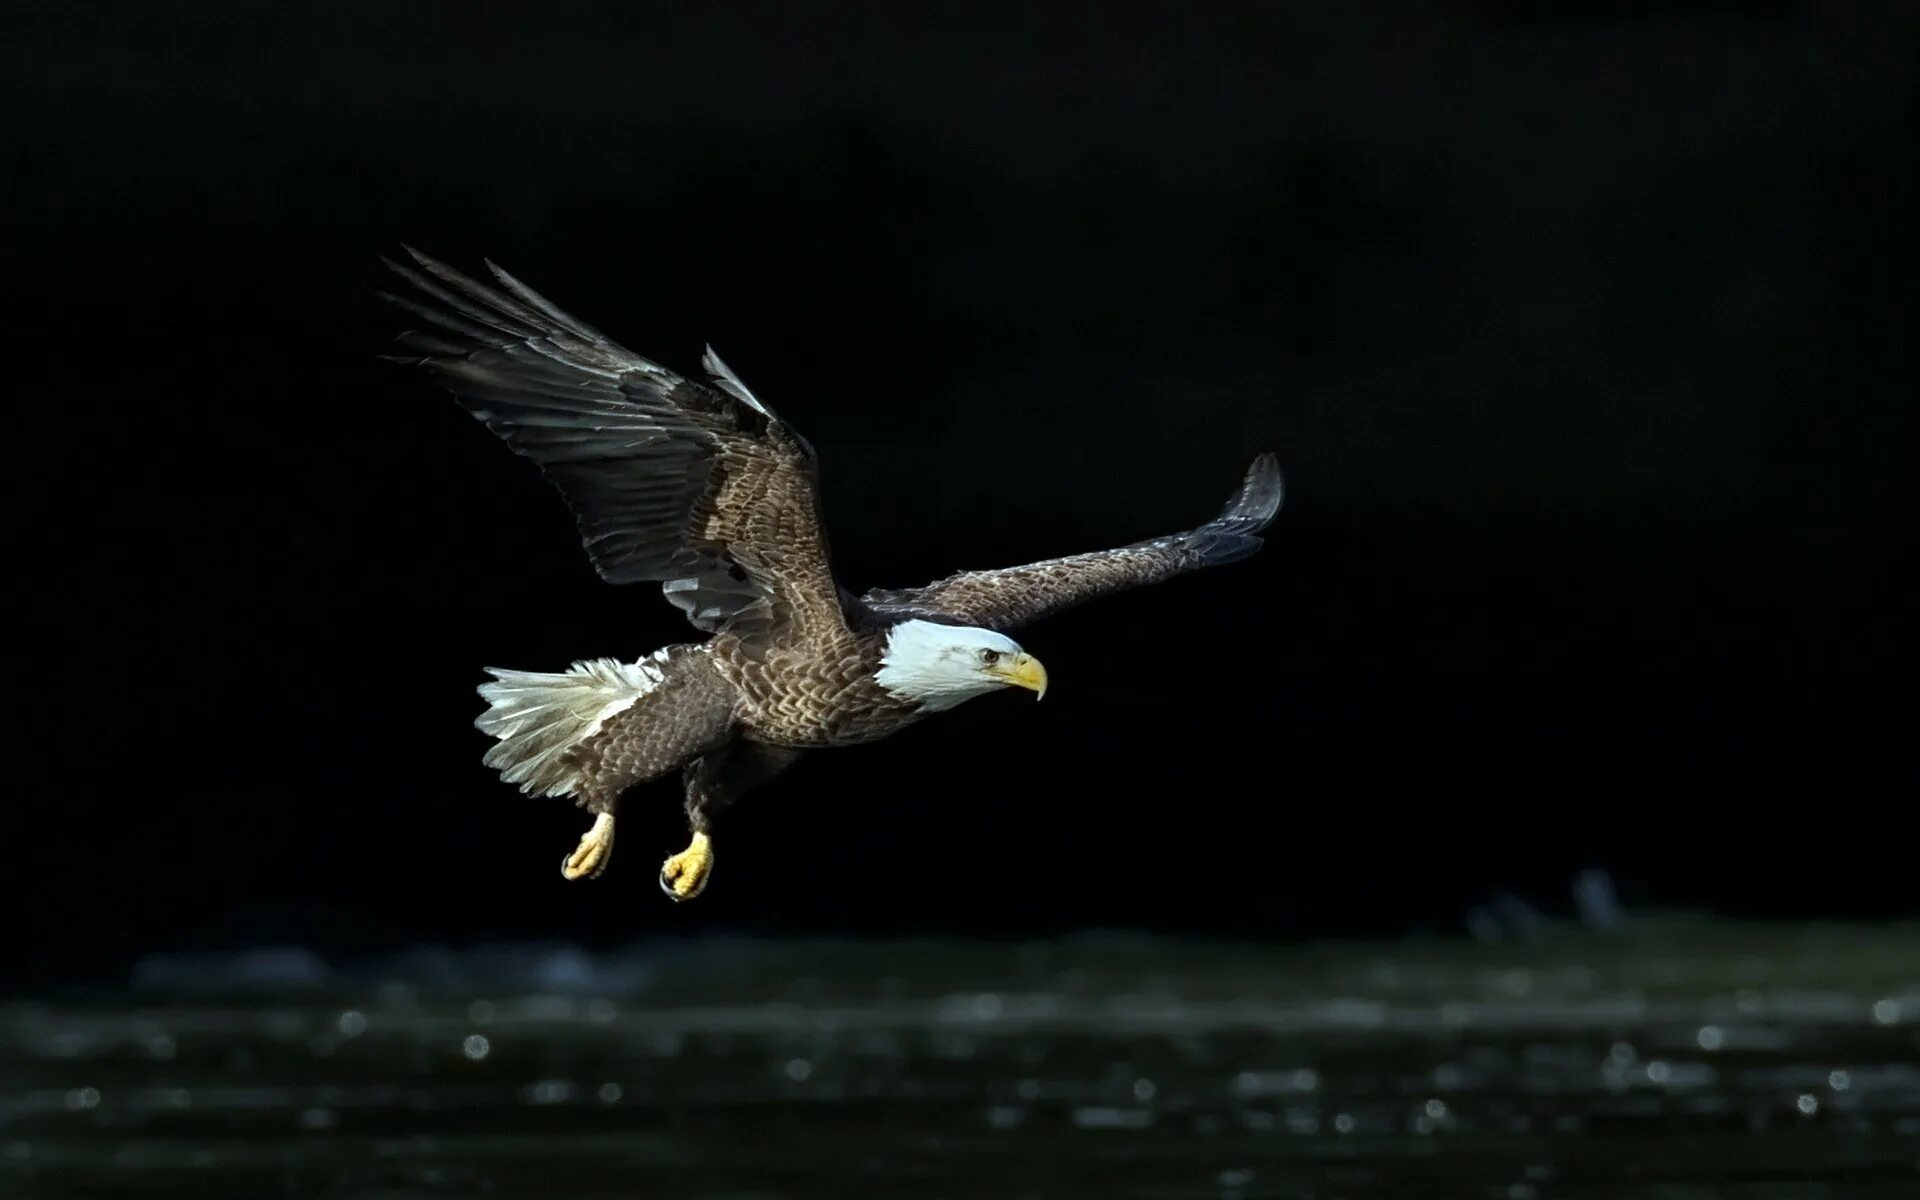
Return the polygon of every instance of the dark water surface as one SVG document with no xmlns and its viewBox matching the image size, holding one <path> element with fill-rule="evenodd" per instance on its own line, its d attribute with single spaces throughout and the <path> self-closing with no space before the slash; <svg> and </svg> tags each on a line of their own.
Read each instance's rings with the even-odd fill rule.
<svg viewBox="0 0 1920 1200">
<path fill-rule="evenodd" d="M 1920 929 L 1740 927 L 1673 919 L 1501 945 L 1425 942 L 1273 948 L 1103 937 L 1042 944 L 745 942 L 657 945 L 603 957 L 560 946 L 415 953 L 365 971 L 335 972 L 301 951 L 145 963 L 125 993 L 0 1003 L 0 1196 L 235 1197 L 1106 1197 L 1169 1200 L 1270 1197 L 1920 1197 Z"/>
</svg>

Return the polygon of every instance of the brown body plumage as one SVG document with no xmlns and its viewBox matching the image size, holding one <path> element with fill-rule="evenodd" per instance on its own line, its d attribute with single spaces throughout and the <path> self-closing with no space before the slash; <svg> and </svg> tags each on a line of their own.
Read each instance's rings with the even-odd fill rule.
<svg viewBox="0 0 1920 1200">
<path fill-rule="evenodd" d="M 424 367 L 517 452 L 535 461 L 568 501 L 596 569 L 611 583 L 655 581 L 710 641 L 666 648 L 631 665 L 596 659 L 556 675 L 493 670 L 479 727 L 500 739 L 485 760 L 529 793 L 569 796 L 598 815 L 593 829 L 562 868 L 570 878 L 597 873 L 607 863 L 618 797 L 634 785 L 681 769 L 694 843 L 662 870 L 662 885 L 679 900 L 698 893 L 712 862 L 708 834 L 713 812 L 809 750 L 874 741 L 995 685 L 1045 688 L 1045 672 L 1004 633 L 1088 599 L 1251 555 L 1281 502 L 1280 476 L 1270 454 L 1258 458 L 1221 516 L 1197 529 L 1124 547 L 1001 570 L 963 573 L 920 588 L 851 594 L 833 578 L 819 509 L 814 451 L 708 350 L 709 384 L 689 380 L 624 349 L 490 264 L 497 286 L 486 285 L 415 252 L 415 266 L 388 264 L 417 289 L 412 297 L 388 297 L 433 326 L 403 335 L 400 361 Z"/>
</svg>

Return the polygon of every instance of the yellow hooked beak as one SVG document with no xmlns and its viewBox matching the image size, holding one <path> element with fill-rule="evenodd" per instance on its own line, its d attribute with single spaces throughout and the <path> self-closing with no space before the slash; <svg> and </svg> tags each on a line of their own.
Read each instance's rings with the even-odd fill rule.
<svg viewBox="0 0 1920 1200">
<path fill-rule="evenodd" d="M 992 666 L 989 671 L 1009 684 L 1035 691 L 1038 699 L 1044 699 L 1048 684 L 1047 672 L 1039 660 L 1023 652 Z"/>
</svg>

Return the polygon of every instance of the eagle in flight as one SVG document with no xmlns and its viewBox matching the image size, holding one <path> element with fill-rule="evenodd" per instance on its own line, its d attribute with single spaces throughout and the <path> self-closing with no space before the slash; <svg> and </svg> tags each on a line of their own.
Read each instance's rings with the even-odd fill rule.
<svg viewBox="0 0 1920 1200">
<path fill-rule="evenodd" d="M 810 750 L 870 742 L 1002 686 L 1046 693 L 1048 673 L 1008 632 L 1086 600 L 1246 558 L 1282 502 L 1282 478 L 1272 454 L 1259 455 L 1221 514 L 1195 529 L 1122 547 L 1004 569 L 962 572 L 923 587 L 853 593 L 838 584 L 830 568 L 812 448 L 708 348 L 702 361 L 710 381 L 685 378 L 613 342 L 489 262 L 489 285 L 409 249 L 414 265 L 386 262 L 414 291 L 384 296 L 427 323 L 400 336 L 399 362 L 422 367 L 517 453 L 534 461 L 565 498 L 600 577 L 613 584 L 654 581 L 708 640 L 669 646 L 632 662 L 599 657 L 554 674 L 488 668 L 478 728 L 497 739 L 483 760 L 526 793 L 570 798 L 593 814 L 592 825 L 561 865 L 566 879 L 596 876 L 610 861 L 618 801 L 627 788 L 681 770 L 691 844 L 665 861 L 658 880 L 670 898 L 683 901 L 700 894 L 713 868 L 712 821 L 718 811 Z"/>
</svg>

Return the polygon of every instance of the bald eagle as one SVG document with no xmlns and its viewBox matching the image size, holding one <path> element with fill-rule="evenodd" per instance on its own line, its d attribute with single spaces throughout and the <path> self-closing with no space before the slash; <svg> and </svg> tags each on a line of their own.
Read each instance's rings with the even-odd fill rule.
<svg viewBox="0 0 1920 1200">
<path fill-rule="evenodd" d="M 1221 514 L 1193 530 L 1117 548 L 1004 569 L 962 572 L 922 587 L 853 594 L 835 581 L 821 518 L 814 450 L 708 348 L 703 359 L 707 383 L 683 377 L 614 343 L 490 262 L 491 286 L 410 249 L 413 265 L 385 261 L 413 290 L 384 296 L 427 323 L 402 335 L 393 360 L 423 368 L 517 453 L 534 461 L 567 501 L 596 571 L 609 583 L 657 582 L 707 641 L 669 646 L 632 662 L 599 657 L 550 674 L 488 667 L 478 728 L 496 739 L 483 761 L 528 794 L 572 798 L 594 816 L 591 826 L 561 865 L 567 880 L 597 876 L 610 862 L 618 800 L 627 789 L 679 769 L 691 842 L 664 862 L 659 884 L 677 902 L 700 894 L 713 868 L 712 820 L 718 811 L 810 750 L 871 742 L 974 697 L 1008 686 L 1045 694 L 1048 672 L 1008 632 L 1091 598 L 1246 558 L 1282 504 L 1282 479 L 1272 454 L 1259 455 Z"/>
</svg>

